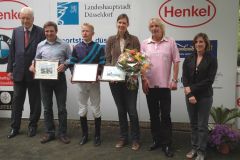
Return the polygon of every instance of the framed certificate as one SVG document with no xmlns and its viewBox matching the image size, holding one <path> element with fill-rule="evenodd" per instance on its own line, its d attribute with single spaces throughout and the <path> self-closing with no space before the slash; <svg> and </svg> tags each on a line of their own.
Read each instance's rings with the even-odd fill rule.
<svg viewBox="0 0 240 160">
<path fill-rule="evenodd" d="M 75 63 L 72 77 L 72 81 L 75 82 L 95 82 L 97 80 L 98 64 L 76 64 Z"/>
<path fill-rule="evenodd" d="M 53 61 L 41 60 L 35 60 L 35 73 L 34 78 L 37 79 L 48 79 L 57 80 L 58 78 L 58 73 L 57 69 L 59 64 L 59 61 L 57 60 Z"/>
<path fill-rule="evenodd" d="M 125 81 L 125 79 L 126 73 L 115 66 L 104 66 L 101 78 L 101 81 Z"/>
</svg>

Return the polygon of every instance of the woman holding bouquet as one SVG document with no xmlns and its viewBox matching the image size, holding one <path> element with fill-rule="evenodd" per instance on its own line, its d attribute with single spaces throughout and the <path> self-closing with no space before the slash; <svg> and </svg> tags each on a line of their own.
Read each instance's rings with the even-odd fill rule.
<svg viewBox="0 0 240 160">
<path fill-rule="evenodd" d="M 217 70 L 217 58 L 209 53 L 210 49 L 210 43 L 208 37 L 205 33 L 199 33 L 194 37 L 193 41 L 194 53 L 186 58 L 183 64 L 183 72 L 182 76 L 183 80 L 184 92 L 186 96 L 186 100 L 187 108 L 191 126 L 191 138 L 192 148 L 190 152 L 185 156 L 188 158 L 192 158 L 195 156 L 197 156 L 196 160 L 204 160 L 206 155 L 206 149 L 208 138 L 208 122 L 210 111 L 212 104 L 213 100 L 212 95 L 213 97 L 213 90 L 212 85 L 214 81 Z"/>
<path fill-rule="evenodd" d="M 117 107 L 119 120 L 120 132 L 120 136 L 119 140 L 115 146 L 117 148 L 121 148 L 128 144 L 128 123 L 127 114 L 129 115 L 131 132 L 132 146 L 132 150 L 137 150 L 140 148 L 139 139 L 140 133 L 139 128 L 139 124 L 138 115 L 136 107 L 136 103 L 138 91 L 138 86 L 136 89 L 132 90 L 129 89 L 126 82 L 111 82 L 109 83 L 111 91 Z M 117 34 L 109 37 L 106 44 L 106 65 L 116 65 L 118 58 L 122 52 L 126 49 L 136 49 L 138 52 L 140 49 L 140 43 L 137 37 L 128 33 L 127 27 L 129 26 L 129 17 L 125 14 L 120 14 L 117 19 Z"/>
</svg>

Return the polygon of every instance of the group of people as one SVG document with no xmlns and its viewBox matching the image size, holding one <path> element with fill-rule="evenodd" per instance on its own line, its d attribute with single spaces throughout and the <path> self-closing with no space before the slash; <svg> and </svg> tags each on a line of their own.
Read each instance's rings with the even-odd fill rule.
<svg viewBox="0 0 240 160">
<path fill-rule="evenodd" d="M 11 131 L 7 138 L 12 138 L 19 134 L 23 107 L 27 89 L 29 94 L 30 114 L 28 132 L 29 137 L 35 136 L 37 131 L 37 123 L 40 117 L 41 111 L 41 100 L 44 108 L 44 118 L 46 133 L 41 139 L 41 143 L 46 143 L 55 139 L 55 128 L 53 114 L 53 91 L 55 94 L 57 103 L 59 124 L 58 131 L 58 137 L 60 141 L 66 144 L 71 142 L 67 134 L 67 112 L 66 108 L 67 86 L 65 72 L 68 67 L 73 73 L 73 67 L 75 63 L 86 64 L 99 64 L 98 77 L 100 76 L 104 65 L 115 65 L 121 53 L 126 49 L 135 49 L 148 56 L 151 63 L 151 67 L 147 73 L 141 76 L 142 83 L 142 89 L 146 96 L 150 118 L 151 131 L 153 143 L 148 150 L 154 150 L 161 147 L 167 157 L 173 157 L 174 153 L 172 147 L 171 99 L 171 90 L 177 90 L 179 66 L 180 59 L 178 49 L 175 40 L 165 36 L 165 29 L 164 25 L 159 18 L 154 18 L 150 19 L 148 28 L 152 35 L 141 43 L 138 38 L 128 32 L 129 20 L 127 14 L 120 14 L 116 20 L 117 34 L 109 37 L 105 48 L 98 43 L 93 41 L 94 31 L 93 25 L 86 23 L 82 24 L 81 28 L 82 42 L 79 42 L 73 49 L 65 42 L 58 38 L 57 34 L 58 30 L 56 23 L 51 21 L 46 22 L 42 28 L 33 24 L 34 18 L 33 10 L 29 7 L 23 7 L 20 12 L 20 17 L 22 25 L 13 30 L 12 41 L 7 69 L 8 75 L 14 82 L 14 93 L 12 107 L 12 112 Z M 196 156 L 196 160 L 205 160 L 208 132 L 207 128 L 209 113 L 213 100 L 213 91 L 212 87 L 217 69 L 217 59 L 209 53 L 210 45 L 207 35 L 204 33 L 199 33 L 194 37 L 193 42 L 194 53 L 184 60 L 182 77 L 186 99 L 186 103 L 192 130 L 191 139 L 192 143 L 192 147 L 190 151 L 185 157 L 192 158 Z M 119 139 L 114 147 L 121 148 L 128 144 L 131 139 L 131 150 L 139 150 L 140 146 L 140 135 L 139 122 L 137 110 L 137 100 L 138 88 L 133 90 L 128 88 L 126 82 L 114 82 L 109 82 L 110 89 L 116 105 L 118 113 L 120 133 Z M 82 132 L 80 143 L 83 146 L 88 140 L 88 125 L 87 121 L 88 101 L 90 100 L 92 112 L 95 119 L 95 124 L 94 145 L 98 147 L 101 143 L 101 118 L 102 114 L 100 110 L 100 83 L 98 81 L 94 83 L 87 83 L 83 82 L 77 83 L 78 89 L 78 100 L 80 120 Z M 58 60 L 58 80 L 38 80 L 34 79 L 35 67 L 35 59 L 50 60 Z M 128 116 L 130 121 L 130 139 L 128 128 Z"/>
</svg>

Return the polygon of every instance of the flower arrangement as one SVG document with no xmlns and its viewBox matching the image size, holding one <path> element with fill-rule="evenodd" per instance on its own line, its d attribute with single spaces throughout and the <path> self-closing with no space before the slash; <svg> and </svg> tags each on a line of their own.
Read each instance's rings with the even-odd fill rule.
<svg viewBox="0 0 240 160">
<path fill-rule="evenodd" d="M 125 49 L 125 51 L 119 56 L 116 66 L 117 64 L 117 67 L 124 71 L 126 74 L 127 80 L 126 78 L 127 83 L 127 87 L 130 89 L 136 89 L 137 87 L 137 83 L 138 75 L 142 74 L 143 75 L 145 74 L 150 67 L 150 62 L 147 57 L 147 56 L 141 53 L 134 49 L 130 50 L 131 49 Z"/>
<path fill-rule="evenodd" d="M 222 144 L 228 144 L 233 147 L 236 144 L 240 141 L 240 132 L 236 130 L 232 129 L 228 126 L 223 124 L 216 124 L 213 130 L 211 130 L 209 137 L 209 144 L 213 147 L 217 147 L 221 145 Z"/>
</svg>

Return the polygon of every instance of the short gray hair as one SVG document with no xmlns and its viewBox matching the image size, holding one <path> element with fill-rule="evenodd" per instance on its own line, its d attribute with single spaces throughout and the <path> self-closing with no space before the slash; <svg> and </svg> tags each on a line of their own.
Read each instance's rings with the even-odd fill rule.
<svg viewBox="0 0 240 160">
<path fill-rule="evenodd" d="M 30 7 L 23 7 L 20 11 L 20 13 L 32 15 L 32 17 L 34 17 L 34 13 L 32 8 Z"/>
</svg>

